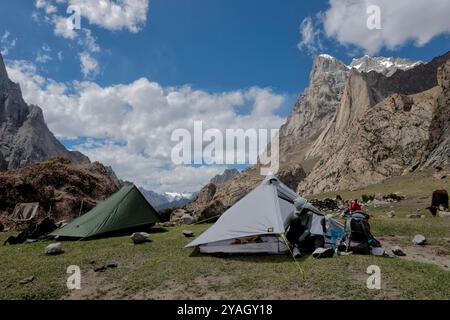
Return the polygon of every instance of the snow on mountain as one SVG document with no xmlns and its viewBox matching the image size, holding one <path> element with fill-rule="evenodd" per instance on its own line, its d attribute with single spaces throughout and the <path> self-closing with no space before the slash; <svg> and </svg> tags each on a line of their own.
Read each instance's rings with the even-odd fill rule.
<svg viewBox="0 0 450 320">
<path fill-rule="evenodd" d="M 194 193 L 188 193 L 184 192 L 180 193 L 176 192 L 165 192 L 164 194 L 167 200 L 170 201 L 177 201 L 183 199 L 192 199 Z"/>
<path fill-rule="evenodd" d="M 420 64 L 425 63 L 421 61 L 413 61 L 409 59 L 398 58 L 390 57 L 373 57 L 366 55 L 360 58 L 353 59 L 352 63 L 349 66 L 350 69 L 355 69 L 361 72 L 367 73 L 373 71 L 380 73 L 388 77 L 393 75 L 397 70 L 401 70 L 405 71 L 413 68 Z"/>
</svg>

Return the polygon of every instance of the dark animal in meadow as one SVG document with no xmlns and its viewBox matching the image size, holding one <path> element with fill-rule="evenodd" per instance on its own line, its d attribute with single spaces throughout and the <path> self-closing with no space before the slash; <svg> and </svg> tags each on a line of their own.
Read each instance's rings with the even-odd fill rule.
<svg viewBox="0 0 450 320">
<path fill-rule="evenodd" d="M 432 202 L 431 206 L 426 209 L 429 209 L 432 215 L 435 216 L 437 215 L 437 212 L 441 206 L 446 210 L 448 211 L 449 209 L 449 197 L 448 192 L 444 189 L 438 189 L 440 190 L 435 190 L 432 195 Z"/>
</svg>

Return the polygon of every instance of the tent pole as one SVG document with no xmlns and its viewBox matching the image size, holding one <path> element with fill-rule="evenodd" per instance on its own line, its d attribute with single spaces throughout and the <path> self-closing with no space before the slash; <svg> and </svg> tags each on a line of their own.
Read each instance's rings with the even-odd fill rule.
<svg viewBox="0 0 450 320">
<path fill-rule="evenodd" d="M 84 198 L 81 203 L 79 212 L 79 216 L 80 218 L 81 214 L 84 202 Z"/>
</svg>

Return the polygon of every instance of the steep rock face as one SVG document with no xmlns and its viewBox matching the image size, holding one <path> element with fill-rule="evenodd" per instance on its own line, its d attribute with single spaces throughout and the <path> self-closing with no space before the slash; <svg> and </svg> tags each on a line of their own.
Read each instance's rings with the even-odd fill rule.
<svg viewBox="0 0 450 320">
<path fill-rule="evenodd" d="M 347 78 L 348 69 L 343 63 L 332 57 L 325 55 L 321 55 L 314 58 L 313 67 L 310 76 L 310 82 L 308 87 L 300 96 L 286 122 L 280 129 L 280 160 L 281 164 L 288 163 L 293 161 L 297 163 L 301 162 L 304 157 L 304 151 L 313 138 L 325 127 L 337 109 Z"/>
<path fill-rule="evenodd" d="M 217 175 L 210 180 L 210 183 L 217 185 L 226 183 L 227 182 L 234 178 L 235 176 L 239 174 L 239 171 L 236 169 L 227 169 L 221 174 Z"/>
<path fill-rule="evenodd" d="M 4 166 L 8 169 L 20 168 L 31 164 L 57 156 L 61 156 L 69 159 L 77 163 L 88 163 L 89 159 L 81 153 L 67 150 L 54 136 L 50 131 L 45 123 L 42 111 L 39 107 L 26 104 L 22 97 L 20 86 L 9 80 L 3 60 L 0 54 L 0 152 L 2 155 Z"/>
<path fill-rule="evenodd" d="M 439 68 L 438 73 L 438 84 L 442 91 L 442 93 L 438 99 L 438 105 L 430 134 L 430 143 L 428 147 L 430 154 L 422 167 L 440 166 L 444 166 L 450 163 L 450 60 L 447 60 L 446 64 Z"/>
<path fill-rule="evenodd" d="M 322 154 L 321 160 L 310 174 L 300 185 L 298 191 L 307 194 L 344 189 L 352 189 L 380 182 L 389 177 L 416 170 L 421 166 L 445 162 L 448 158 L 448 143 L 446 133 L 448 129 L 448 90 L 444 88 L 449 67 L 440 67 L 433 64 L 416 66 L 426 73 L 420 76 L 420 71 L 413 69 L 407 71 L 413 79 L 423 76 L 422 84 L 409 84 L 405 82 L 395 86 L 399 92 L 407 92 L 419 90 L 426 84 L 441 84 L 425 91 L 413 94 L 395 93 L 372 107 L 371 104 L 380 98 L 372 96 L 375 89 L 384 94 L 393 89 L 385 90 L 381 84 L 378 88 L 362 74 L 359 85 L 365 84 L 366 91 L 361 91 L 363 99 L 358 101 L 352 96 L 346 101 L 345 94 L 335 118 L 339 119 L 339 114 L 353 113 L 352 121 L 347 121 L 347 117 L 335 121 L 334 128 L 338 128 L 331 133 L 329 139 L 317 144 L 315 152 Z M 357 92 L 359 88 L 349 80 L 346 90 Z M 434 82 L 427 79 L 430 70 L 435 70 Z M 387 81 L 385 77 L 380 76 L 381 81 Z"/>
<path fill-rule="evenodd" d="M 94 207 L 99 202 L 114 194 L 118 189 L 110 177 L 106 168 L 98 162 L 87 164 L 75 164 L 66 158 L 53 158 L 53 159 L 35 164 L 27 167 L 8 171 L 0 173 L 0 219 L 5 220 L 5 214 L 11 214 L 16 204 L 20 202 L 40 202 L 40 214 L 50 214 L 52 218 L 58 221 L 64 219 L 77 217 L 81 213 L 85 213 Z"/>
</svg>

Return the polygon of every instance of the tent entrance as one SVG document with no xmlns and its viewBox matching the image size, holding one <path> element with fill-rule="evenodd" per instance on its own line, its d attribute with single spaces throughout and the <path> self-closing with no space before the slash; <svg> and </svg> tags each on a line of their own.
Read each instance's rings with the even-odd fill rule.
<svg viewBox="0 0 450 320">
<path fill-rule="evenodd" d="M 259 253 L 282 254 L 286 254 L 289 250 L 280 235 L 274 235 L 262 235 L 225 240 L 208 243 L 200 245 L 199 248 L 201 253 Z"/>
</svg>

